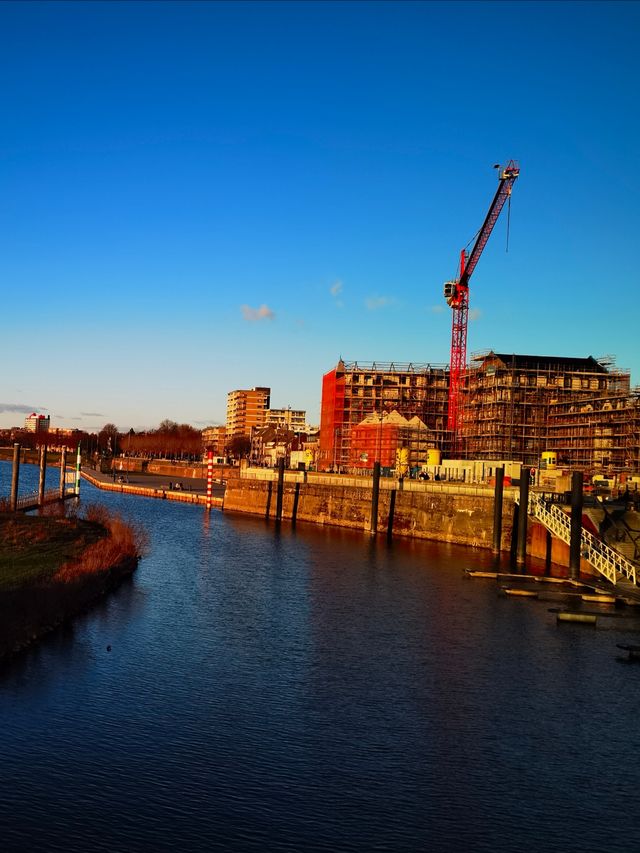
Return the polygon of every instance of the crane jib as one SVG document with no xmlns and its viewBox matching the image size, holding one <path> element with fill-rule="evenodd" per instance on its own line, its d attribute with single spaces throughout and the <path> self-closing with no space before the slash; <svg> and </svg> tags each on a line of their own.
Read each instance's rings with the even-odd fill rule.
<svg viewBox="0 0 640 853">
<path fill-rule="evenodd" d="M 518 175 L 518 173 L 501 178 L 500 184 L 472 250 L 468 258 L 464 272 L 460 280 L 460 284 L 468 284 L 469 279 L 472 274 L 504 205 L 511 192 L 511 189 Z"/>
</svg>

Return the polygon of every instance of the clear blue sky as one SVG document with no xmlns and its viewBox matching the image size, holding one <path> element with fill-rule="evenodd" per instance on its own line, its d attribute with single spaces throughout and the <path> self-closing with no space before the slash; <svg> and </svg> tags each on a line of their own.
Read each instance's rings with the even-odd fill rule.
<svg viewBox="0 0 640 853">
<path fill-rule="evenodd" d="M 472 278 L 468 349 L 578 356 L 612 354 L 640 383 L 638 237 L 640 231 L 638 145 L 640 3 L 513 3 L 5 3 L 0 4 L 0 279 L 2 287 L 0 427 L 22 423 L 24 409 L 50 412 L 53 425 L 97 429 L 109 420 L 124 429 L 156 426 L 164 417 L 198 426 L 225 420 L 227 390 L 270 385 L 273 407 L 307 408 L 311 422 L 318 422 L 322 375 L 339 359 L 448 363 L 451 317 L 442 297 L 442 283 L 455 275 L 459 252 L 480 226 L 497 185 L 492 164 L 518 158 L 522 171 L 513 193 L 509 253 L 504 212 Z"/>
</svg>

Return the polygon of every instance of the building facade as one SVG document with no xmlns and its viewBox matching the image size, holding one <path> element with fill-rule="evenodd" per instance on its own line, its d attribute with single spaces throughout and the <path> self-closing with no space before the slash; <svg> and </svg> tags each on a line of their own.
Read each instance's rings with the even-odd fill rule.
<svg viewBox="0 0 640 853">
<path fill-rule="evenodd" d="M 352 429 L 349 456 L 349 469 L 372 470 L 375 461 L 379 461 L 383 469 L 397 467 L 399 452 L 404 451 L 404 459 L 409 469 L 418 468 L 428 463 L 428 451 L 435 446 L 427 426 L 416 416 L 408 419 L 394 410 L 381 416 L 376 413 L 370 415 Z"/>
<path fill-rule="evenodd" d="M 235 390 L 228 393 L 227 398 L 226 440 L 229 441 L 238 436 L 245 436 L 250 437 L 253 428 L 263 427 L 266 422 L 266 413 L 270 405 L 270 387 L 255 387 L 249 390 Z"/>
<path fill-rule="evenodd" d="M 543 451 L 560 449 L 563 441 L 563 414 L 574 415 L 576 407 L 600 404 L 601 409 L 609 399 L 628 398 L 630 391 L 630 373 L 613 368 L 611 360 L 599 361 L 591 357 L 581 358 L 503 354 L 491 351 L 474 357 L 465 377 L 462 398 L 461 444 L 463 457 L 469 459 L 515 459 L 529 465 L 537 465 Z M 590 429 L 594 440 L 597 433 L 597 418 L 593 417 Z M 579 455 L 568 453 L 567 458 L 579 459 Z"/>
<path fill-rule="evenodd" d="M 38 433 L 48 431 L 50 428 L 50 417 L 39 414 L 34 412 L 25 418 L 24 427 L 26 431 Z"/>
<path fill-rule="evenodd" d="M 212 450 L 215 457 L 224 457 L 226 454 L 226 427 L 222 425 L 208 427 L 202 430 L 202 439 L 205 450 Z"/>
<path fill-rule="evenodd" d="M 545 356 L 509 354 L 492 352 L 475 355 L 464 376 L 461 397 L 460 458 L 468 460 L 511 460 L 538 467 L 543 451 L 557 451 L 559 465 L 584 470 L 640 471 L 640 390 L 631 388 L 629 371 L 616 368 L 612 358 Z M 370 467 L 374 415 L 375 425 L 382 423 L 385 462 L 391 465 L 391 433 L 383 427 L 391 410 L 407 419 L 418 418 L 428 433 L 428 448 L 449 455 L 452 435 L 446 430 L 449 386 L 448 366 L 424 364 L 338 362 L 337 366 L 323 376 L 320 439 L 316 462 L 318 470 L 345 470 Z"/>
<path fill-rule="evenodd" d="M 306 422 L 306 410 L 294 410 L 289 407 L 282 409 L 270 409 L 266 411 L 265 421 L 265 425 L 288 430 L 292 432 L 298 433 L 307 431 Z"/>
<path fill-rule="evenodd" d="M 447 444 L 448 372 L 447 366 L 426 364 L 345 362 L 340 360 L 334 369 L 323 375 L 322 391 L 320 439 L 316 463 L 319 470 L 349 468 L 351 441 L 354 428 L 373 413 L 383 417 L 394 410 L 407 419 L 416 417 L 428 428 L 434 446 L 441 448 Z"/>
<path fill-rule="evenodd" d="M 569 400 L 557 400 L 549 404 L 548 419 L 548 450 L 556 452 L 560 466 L 587 471 L 605 471 L 613 473 L 640 471 L 640 388 L 635 388 L 628 392 L 623 391 L 594 395 L 585 395 Z"/>
</svg>

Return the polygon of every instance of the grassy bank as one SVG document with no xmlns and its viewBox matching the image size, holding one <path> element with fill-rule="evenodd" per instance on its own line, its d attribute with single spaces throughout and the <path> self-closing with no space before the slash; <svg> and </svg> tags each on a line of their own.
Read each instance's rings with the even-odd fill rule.
<svg viewBox="0 0 640 853">
<path fill-rule="evenodd" d="M 89 507 L 85 518 L 44 516 L 0 513 L 0 658 L 29 644 L 58 625 L 81 612 L 94 601 L 115 588 L 122 578 L 132 573 L 146 546 L 146 537 L 143 531 L 101 507 Z"/>
</svg>

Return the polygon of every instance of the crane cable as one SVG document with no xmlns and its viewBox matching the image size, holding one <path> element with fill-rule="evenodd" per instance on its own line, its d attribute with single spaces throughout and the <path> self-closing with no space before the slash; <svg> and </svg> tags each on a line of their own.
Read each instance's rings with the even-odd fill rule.
<svg viewBox="0 0 640 853">
<path fill-rule="evenodd" d="M 508 253 L 509 244 L 510 226 L 511 197 L 511 191 L 509 191 L 508 198 L 507 222 L 506 243 L 506 253 Z"/>
</svg>

